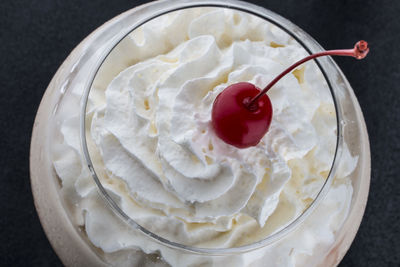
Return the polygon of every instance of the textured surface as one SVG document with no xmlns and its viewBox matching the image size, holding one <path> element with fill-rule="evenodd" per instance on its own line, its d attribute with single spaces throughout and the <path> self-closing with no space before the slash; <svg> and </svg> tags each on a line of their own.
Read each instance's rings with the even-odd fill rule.
<svg viewBox="0 0 400 267">
<path fill-rule="evenodd" d="M 0 130 L 0 213 L 0 266 L 61 266 L 60 262 L 47 241 L 34 208 L 29 181 L 29 166 L 28 162 L 30 137 L 35 114 L 43 94 L 54 73 L 73 48 L 86 36 L 101 24 L 124 11 L 146 1 L 114 0 L 72 1 L 50 0 L 1 0 L 0 5 Z M 370 195 L 365 216 L 356 239 L 340 266 L 400 266 L 400 229 L 399 223 L 400 183 L 396 181 L 400 168 L 398 161 L 400 154 L 400 94 L 399 86 L 400 54 L 396 49 L 393 53 L 388 53 L 400 40 L 400 19 L 400 1 L 365 1 L 275 0 L 263 1 L 250 1 L 274 11 L 289 19 L 310 34 L 325 48 L 339 48 L 351 46 L 356 40 L 364 39 L 369 41 L 372 51 L 365 61 L 359 62 L 346 58 L 335 58 L 352 85 L 363 110 L 370 136 L 372 159 L 372 174 Z"/>
</svg>

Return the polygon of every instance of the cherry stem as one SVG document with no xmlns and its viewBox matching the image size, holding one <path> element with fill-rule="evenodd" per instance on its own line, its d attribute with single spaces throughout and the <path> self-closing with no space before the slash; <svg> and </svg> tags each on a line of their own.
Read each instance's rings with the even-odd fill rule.
<svg viewBox="0 0 400 267">
<path fill-rule="evenodd" d="M 310 60 L 323 56 L 329 56 L 333 55 L 342 56 L 351 56 L 357 59 L 361 59 L 365 58 L 369 51 L 368 44 L 366 41 L 361 40 L 355 44 L 354 48 L 352 49 L 330 50 L 310 55 L 298 61 L 289 67 L 280 74 L 267 85 L 262 91 L 249 101 L 245 101 L 248 103 L 245 103 L 246 107 L 251 110 L 254 110 L 255 105 L 254 105 L 257 100 L 264 94 L 284 76 L 300 65 Z"/>
</svg>

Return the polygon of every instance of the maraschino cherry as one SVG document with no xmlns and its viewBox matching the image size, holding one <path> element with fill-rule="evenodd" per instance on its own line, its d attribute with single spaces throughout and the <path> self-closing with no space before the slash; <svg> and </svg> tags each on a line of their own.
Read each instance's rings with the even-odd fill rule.
<svg viewBox="0 0 400 267">
<path fill-rule="evenodd" d="M 273 111 L 271 102 L 266 92 L 284 76 L 300 65 L 310 60 L 318 57 L 331 55 L 346 56 L 351 56 L 357 59 L 364 59 L 369 52 L 368 43 L 362 40 L 355 44 L 354 49 L 330 50 L 310 55 L 298 61 L 285 70 L 273 80 L 262 90 L 250 83 L 244 82 L 237 83 L 229 86 L 220 93 L 216 98 L 213 104 L 212 111 L 212 125 L 218 137 L 225 142 L 238 148 L 246 148 L 257 145 L 268 130 L 272 119 L 272 115 Z"/>
</svg>

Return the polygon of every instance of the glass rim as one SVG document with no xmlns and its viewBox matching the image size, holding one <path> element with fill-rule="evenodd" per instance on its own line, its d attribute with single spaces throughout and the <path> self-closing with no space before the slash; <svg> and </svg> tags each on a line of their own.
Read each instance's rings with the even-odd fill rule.
<svg viewBox="0 0 400 267">
<path fill-rule="evenodd" d="M 98 177 L 92 162 L 86 139 L 86 126 L 87 104 L 92 86 L 97 74 L 103 63 L 116 46 L 128 35 L 133 31 L 144 24 L 153 19 L 171 12 L 190 8 L 209 7 L 213 7 L 233 9 L 254 15 L 273 24 L 288 34 L 294 39 L 310 54 L 317 52 L 317 50 L 324 50 L 314 39 L 293 23 L 277 14 L 265 8 L 250 3 L 234 0 L 198 0 L 194 1 L 186 0 L 165 0 L 153 2 L 131 9 L 126 12 L 131 16 L 136 13 L 142 11 L 147 12 L 145 19 L 139 19 L 136 23 L 132 24 L 119 34 L 117 38 L 111 42 L 100 56 L 92 69 L 84 86 L 80 107 L 80 138 L 84 159 L 101 196 L 110 207 L 114 213 L 131 227 L 139 231 L 156 242 L 171 248 L 177 249 L 196 254 L 206 255 L 221 256 L 236 254 L 255 250 L 267 246 L 289 234 L 299 226 L 315 209 L 324 198 L 329 190 L 337 170 L 340 160 L 342 152 L 343 140 L 342 130 L 343 125 L 341 124 L 342 112 L 339 100 L 333 89 L 331 79 L 324 67 L 321 59 L 314 59 L 314 61 L 323 75 L 330 91 L 335 108 L 337 129 L 337 134 L 335 151 L 330 170 L 328 175 L 319 192 L 311 203 L 299 216 L 292 220 L 281 229 L 271 234 L 265 238 L 252 243 L 241 246 L 228 248 L 206 248 L 186 245 L 166 239 L 150 231 L 139 224 L 123 211 L 110 195 L 104 187 Z M 332 59 L 328 57 L 329 61 L 325 64 L 332 65 L 342 76 L 342 73 Z M 146 7 L 152 7 L 152 9 L 146 9 Z M 311 45 L 316 48 L 310 48 Z M 305 40 L 300 38 L 308 38 Z"/>
</svg>

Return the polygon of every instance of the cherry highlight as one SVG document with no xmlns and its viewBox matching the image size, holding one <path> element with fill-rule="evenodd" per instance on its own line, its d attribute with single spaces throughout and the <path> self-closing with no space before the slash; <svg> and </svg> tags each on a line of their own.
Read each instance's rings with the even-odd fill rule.
<svg viewBox="0 0 400 267">
<path fill-rule="evenodd" d="M 212 109 L 212 118 L 211 122 L 217 136 L 225 142 L 238 148 L 245 148 L 257 145 L 268 130 L 272 120 L 272 115 L 273 111 L 271 102 L 267 94 L 268 90 L 280 80 L 284 76 L 300 65 L 310 60 L 323 56 L 350 56 L 359 59 L 365 58 L 369 51 L 368 42 L 361 40 L 355 44 L 354 48 L 350 49 L 334 50 L 330 50 L 310 55 L 296 62 L 281 73 L 275 78 L 262 90 L 250 83 L 242 82 L 230 85 L 219 94 L 214 101 Z"/>
</svg>

